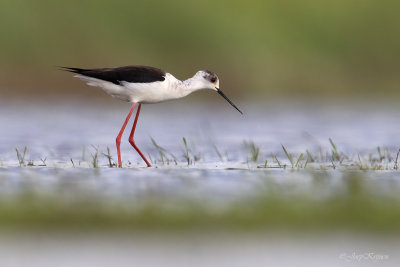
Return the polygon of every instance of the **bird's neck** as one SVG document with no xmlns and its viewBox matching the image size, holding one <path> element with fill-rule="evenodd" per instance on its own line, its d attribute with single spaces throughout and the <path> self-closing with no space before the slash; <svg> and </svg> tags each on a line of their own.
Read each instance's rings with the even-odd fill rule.
<svg viewBox="0 0 400 267">
<path fill-rule="evenodd" d="M 204 89 L 202 84 L 197 80 L 195 76 L 192 77 L 186 80 L 181 81 L 170 74 L 167 74 L 167 78 L 170 84 L 170 87 L 175 89 L 176 98 L 178 98 L 186 96 L 198 90 Z"/>
<path fill-rule="evenodd" d="M 187 95 L 198 90 L 204 89 L 204 88 L 203 84 L 198 81 L 199 80 L 194 77 L 193 77 L 183 81 L 182 80 L 180 86 L 181 88 L 186 94 Z"/>
</svg>

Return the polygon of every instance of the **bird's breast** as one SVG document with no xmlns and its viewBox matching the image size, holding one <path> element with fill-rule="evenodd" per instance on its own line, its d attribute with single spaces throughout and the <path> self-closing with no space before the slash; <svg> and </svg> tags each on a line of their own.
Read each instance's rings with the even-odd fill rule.
<svg viewBox="0 0 400 267">
<path fill-rule="evenodd" d="M 129 93 L 132 102 L 141 103 L 157 103 L 174 99 L 182 97 L 180 91 L 177 87 L 174 86 L 167 80 L 160 82 L 161 81 L 149 83 L 122 83 Z"/>
</svg>

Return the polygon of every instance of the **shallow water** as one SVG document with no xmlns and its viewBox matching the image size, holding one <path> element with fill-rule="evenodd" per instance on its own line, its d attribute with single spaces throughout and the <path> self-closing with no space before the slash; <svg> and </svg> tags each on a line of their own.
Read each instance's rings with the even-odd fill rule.
<svg viewBox="0 0 400 267">
<path fill-rule="evenodd" d="M 149 137 L 153 137 L 159 145 L 182 160 L 183 148 L 182 137 L 186 137 L 191 147 L 201 158 L 201 162 L 213 162 L 221 160 L 213 147 L 213 143 L 229 162 L 244 162 L 249 155 L 244 151 L 243 140 L 251 140 L 263 149 L 261 155 L 275 154 L 282 155 L 281 143 L 291 152 L 302 152 L 306 149 L 312 151 L 321 147 L 330 149 L 328 138 L 332 138 L 342 152 L 351 153 L 375 152 L 377 146 L 386 147 L 394 151 L 399 147 L 400 137 L 400 110 L 364 107 L 359 108 L 339 107 L 304 107 L 276 106 L 264 107 L 248 105 L 243 116 L 228 106 L 219 108 L 196 106 L 190 107 L 172 102 L 163 104 L 143 106 L 135 136 L 136 143 L 141 147 L 145 155 L 151 154 L 153 158 L 159 157 Z M 32 159 L 45 156 L 60 161 L 81 156 L 84 148 L 90 153 L 90 145 L 94 145 L 103 150 L 108 146 L 115 156 L 115 138 L 129 109 L 129 104 L 111 101 L 109 105 L 88 106 L 83 103 L 74 103 L 54 104 L 4 103 L 0 104 L 0 115 L 1 133 L 0 154 L 3 162 L 15 160 L 15 148 L 28 147 Z M 125 164 L 129 159 L 133 164 L 142 163 L 127 141 L 131 121 L 125 133 L 121 147 Z"/>
<path fill-rule="evenodd" d="M 110 147 L 112 156 L 116 160 L 115 138 L 129 109 L 128 103 L 112 102 L 108 105 L 87 106 L 81 102 L 58 104 L 3 103 L 0 107 L 1 142 L 0 147 L 0 181 L 2 194 L 11 194 L 29 186 L 34 189 L 51 192 L 67 182 L 77 192 L 94 192 L 110 196 L 139 196 L 144 192 L 190 197 L 195 199 L 230 200 L 250 195 L 258 190 L 266 178 L 279 182 L 305 184 L 315 176 L 315 172 L 322 164 L 333 182 L 343 176 L 338 163 L 331 163 L 331 145 L 328 139 L 332 137 L 340 152 L 351 158 L 343 161 L 354 170 L 358 168 L 355 162 L 368 163 L 369 159 L 379 156 L 376 148 L 380 146 L 384 152 L 392 155 L 390 160 L 385 159 L 382 165 L 388 171 L 373 171 L 367 175 L 372 179 L 380 179 L 380 188 L 390 187 L 386 183 L 398 184 L 398 172 L 393 169 L 396 153 L 400 145 L 400 112 L 396 109 L 369 108 L 295 107 L 272 106 L 266 107 L 248 105 L 243 116 L 228 106 L 223 106 L 218 109 L 196 105 L 189 107 L 175 102 L 143 106 L 135 138 L 137 144 L 153 163 L 153 168 L 146 168 L 144 163 L 128 143 L 129 123 L 121 147 L 124 169 L 109 168 L 107 158 L 102 155 Z M 308 169 L 291 168 L 281 144 L 297 158 L 301 152 L 305 155 L 301 165 L 305 164 L 307 149 L 316 156 L 323 155 L 316 163 L 310 163 Z M 252 162 L 250 152 L 243 141 L 253 141 L 260 149 L 258 162 Z M 28 146 L 25 165 L 30 161 L 36 166 L 19 167 L 15 147 L 22 153 L 24 146 Z M 151 141 L 150 136 L 166 150 L 164 164 Z M 189 166 L 184 156 L 185 152 L 182 137 L 188 139 L 190 160 Z M 99 150 L 99 168 L 94 169 L 92 156 L 96 153 L 96 146 Z M 275 169 L 279 164 L 272 159 L 271 154 L 276 156 L 285 169 Z M 266 160 L 269 168 L 261 168 Z"/>
<path fill-rule="evenodd" d="M 115 102 L 100 106 L 87 106 L 83 103 L 66 104 L 4 103 L 0 104 L 0 195 L 3 203 L 15 198 L 17 204 L 10 214 L 19 214 L 19 209 L 25 210 L 25 202 L 19 202 L 18 197 L 28 192 L 60 202 L 60 207 L 81 208 L 73 200 L 86 196 L 95 196 L 96 207 L 116 202 L 130 210 L 150 199 L 162 207 L 159 211 L 165 212 L 187 206 L 181 203 L 199 203 L 210 212 L 210 221 L 224 209 L 246 200 L 268 193 L 273 187 L 283 200 L 287 196 L 301 196 L 289 198 L 289 206 L 282 205 L 290 214 L 291 201 L 301 200 L 304 194 L 317 200 L 339 195 L 346 188 L 342 185 L 348 183 L 349 174 L 361 176 L 366 191 L 372 199 L 375 194 L 397 200 L 400 187 L 399 171 L 394 168 L 396 154 L 400 145 L 400 112 L 396 109 L 342 107 L 248 106 L 243 117 L 228 106 L 219 109 L 195 105 L 189 107 L 175 102 L 143 106 L 135 138 L 145 155 L 151 157 L 153 168 L 148 168 L 128 143 L 129 125 L 121 146 L 124 169 L 110 168 L 106 157 L 102 155 L 110 147 L 112 157 L 116 159 L 115 138 L 130 106 Z M 244 225 L 244 233 L 232 231 L 224 233 L 220 231 L 158 232 L 135 232 L 67 232 L 47 231 L 45 226 L 38 231 L 7 232 L 7 226 L 0 234 L 0 266 L 132 266 L 132 264 L 146 266 L 248 266 L 252 265 L 293 266 L 399 266 L 399 260 L 396 253 L 399 243 L 398 236 L 356 234 L 350 224 L 350 233 L 331 230 L 329 222 L 323 234 L 299 231 L 293 221 L 292 232 L 284 231 L 272 223 L 266 234 L 252 231 Z M 252 141 L 261 148 L 257 162 L 251 161 L 251 153 L 243 141 Z M 282 148 L 282 143 L 297 161 L 301 152 L 305 155 L 300 165 L 293 169 Z M 164 164 L 151 141 L 150 136 L 166 150 Z M 332 160 L 332 148 L 329 138 L 334 140 L 343 161 Z M 27 145 L 27 154 L 21 168 L 17 158 L 15 148 L 22 152 Z M 190 165 L 185 158 L 182 137 L 186 137 L 189 144 Z M 99 149 L 99 168 L 93 168 L 92 156 L 97 152 L 93 145 Z M 306 150 L 310 151 L 317 161 L 304 166 L 307 157 Z M 34 204 L 27 208 L 28 212 L 36 212 L 38 207 Z M 380 162 L 377 147 L 381 147 L 384 159 Z M 371 170 L 374 164 L 382 165 L 384 170 Z M 353 223 L 352 218 L 333 218 Z M 46 214 L 32 217 L 47 220 Z M 276 156 L 283 168 L 272 158 L 271 153 Z M 357 202 L 355 209 L 363 208 L 363 203 Z M 390 219 L 380 218 L 385 221 L 394 229 Z M 369 171 L 361 170 L 359 165 L 369 167 Z M 113 218 L 118 223 L 120 214 L 116 213 Z M 372 253 L 386 258 L 368 257 Z M 29 225 L 31 217 L 20 217 L 27 220 Z M 303 208 L 314 210 L 312 205 Z M 268 168 L 263 167 L 268 159 Z M 91 205 L 84 210 L 90 211 Z"/>
</svg>

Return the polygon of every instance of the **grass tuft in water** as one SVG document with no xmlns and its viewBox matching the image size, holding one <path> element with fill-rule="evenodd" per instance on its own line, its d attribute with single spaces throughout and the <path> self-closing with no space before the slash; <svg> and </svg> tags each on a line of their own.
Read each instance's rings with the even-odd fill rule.
<svg viewBox="0 0 400 267">
<path fill-rule="evenodd" d="M 108 166 L 111 168 L 116 167 L 116 164 L 113 159 L 110 152 L 110 148 L 108 146 L 107 148 L 107 154 L 103 153 L 101 154 L 104 156 L 108 159 Z"/>
<path fill-rule="evenodd" d="M 19 164 L 20 167 L 25 166 L 25 158 L 27 150 L 27 147 L 25 146 L 22 155 L 17 148 L 15 148 L 17 156 L 17 157 Z"/>
<path fill-rule="evenodd" d="M 297 163 L 296 161 L 295 167 L 298 168 L 302 166 L 300 165 L 299 165 L 301 161 L 303 158 L 303 154 L 302 152 L 298 158 Z"/>
<path fill-rule="evenodd" d="M 271 156 L 275 162 L 277 162 L 279 168 L 282 168 L 282 166 L 280 162 L 277 157 L 273 154 L 271 152 Z"/>
<path fill-rule="evenodd" d="M 379 145 L 377 148 L 377 149 L 379 157 L 379 162 L 382 162 L 385 158 L 384 152 L 383 154 Z"/>
<path fill-rule="evenodd" d="M 250 156 L 251 161 L 256 162 L 257 162 L 259 157 L 260 147 L 255 145 L 256 144 L 252 141 L 244 141 L 244 144 L 246 148 L 250 151 L 251 157 Z"/>
<path fill-rule="evenodd" d="M 184 137 L 183 136 L 184 149 L 184 153 L 183 155 L 186 160 L 188 165 L 190 165 L 190 161 L 191 162 L 189 150 L 186 138 Z"/>
<path fill-rule="evenodd" d="M 218 148 L 215 143 L 212 143 L 212 145 L 214 149 L 214 150 L 218 156 L 221 161 L 224 161 L 224 156 L 223 158 L 222 154 Z"/>
<path fill-rule="evenodd" d="M 92 164 L 93 168 L 99 168 L 98 159 L 98 157 L 99 149 L 93 145 L 91 146 L 95 149 L 95 153 L 90 155 L 92 156 Z"/>
<path fill-rule="evenodd" d="M 156 149 L 158 152 L 160 156 L 160 161 L 161 159 L 162 164 L 166 164 L 165 163 L 164 159 L 168 160 L 166 156 L 165 155 L 166 149 L 165 149 L 159 145 L 157 143 L 152 137 L 150 137 L 153 145 Z"/>
<path fill-rule="evenodd" d="M 307 161 L 312 163 L 315 162 L 314 158 L 308 149 L 306 151 L 308 159 L 307 157 Z"/>
<path fill-rule="evenodd" d="M 398 166 L 399 168 L 398 163 L 400 151 L 400 148 L 397 153 L 396 158 L 394 164 L 394 169 L 397 170 L 398 170 Z"/>
<path fill-rule="evenodd" d="M 40 161 L 43 163 L 38 166 L 47 166 L 46 162 L 47 158 L 46 156 L 43 160 L 43 158 L 40 158 Z"/>
<path fill-rule="evenodd" d="M 332 157 L 333 159 L 341 162 L 341 158 L 339 153 L 337 147 L 331 138 L 329 138 L 329 141 L 332 147 Z"/>
<path fill-rule="evenodd" d="M 287 158 L 288 158 L 291 164 L 291 165 L 293 169 L 295 165 L 294 162 L 293 156 L 289 153 L 288 152 L 284 146 L 282 145 L 281 145 Z"/>
<path fill-rule="evenodd" d="M 187 140 L 184 136 L 183 138 L 184 148 L 183 155 L 188 165 L 193 164 L 195 164 L 195 162 L 200 161 L 201 157 L 201 155 L 200 154 L 196 152 L 193 142 L 191 148 L 189 148 L 189 145 Z M 173 157 L 176 164 L 176 157 L 171 154 Z"/>
<path fill-rule="evenodd" d="M 309 160 L 307 159 L 303 167 L 305 170 L 309 162 Z"/>
</svg>

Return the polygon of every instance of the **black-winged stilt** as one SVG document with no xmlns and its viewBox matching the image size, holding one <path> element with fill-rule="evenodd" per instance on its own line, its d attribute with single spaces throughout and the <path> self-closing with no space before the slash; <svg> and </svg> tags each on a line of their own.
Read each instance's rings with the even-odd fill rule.
<svg viewBox="0 0 400 267">
<path fill-rule="evenodd" d="M 118 156 L 118 166 L 121 167 L 121 158 L 120 149 L 121 137 L 137 103 L 138 105 L 137 111 L 131 132 L 128 140 L 146 163 L 149 168 L 151 166 L 147 159 L 136 145 L 134 141 L 134 134 L 142 104 L 153 103 L 157 103 L 165 101 L 184 97 L 197 90 L 208 89 L 216 91 L 236 109 L 242 114 L 242 113 L 225 95 L 219 88 L 219 80 L 216 74 L 209 71 L 198 71 L 193 77 L 183 81 L 179 80 L 169 73 L 157 68 L 145 66 L 124 66 L 126 67 L 110 68 L 87 69 L 64 67 L 60 69 L 79 74 L 74 76 L 84 81 L 89 85 L 99 87 L 112 96 L 121 100 L 133 103 L 121 129 L 116 139 L 116 143 Z"/>
</svg>

